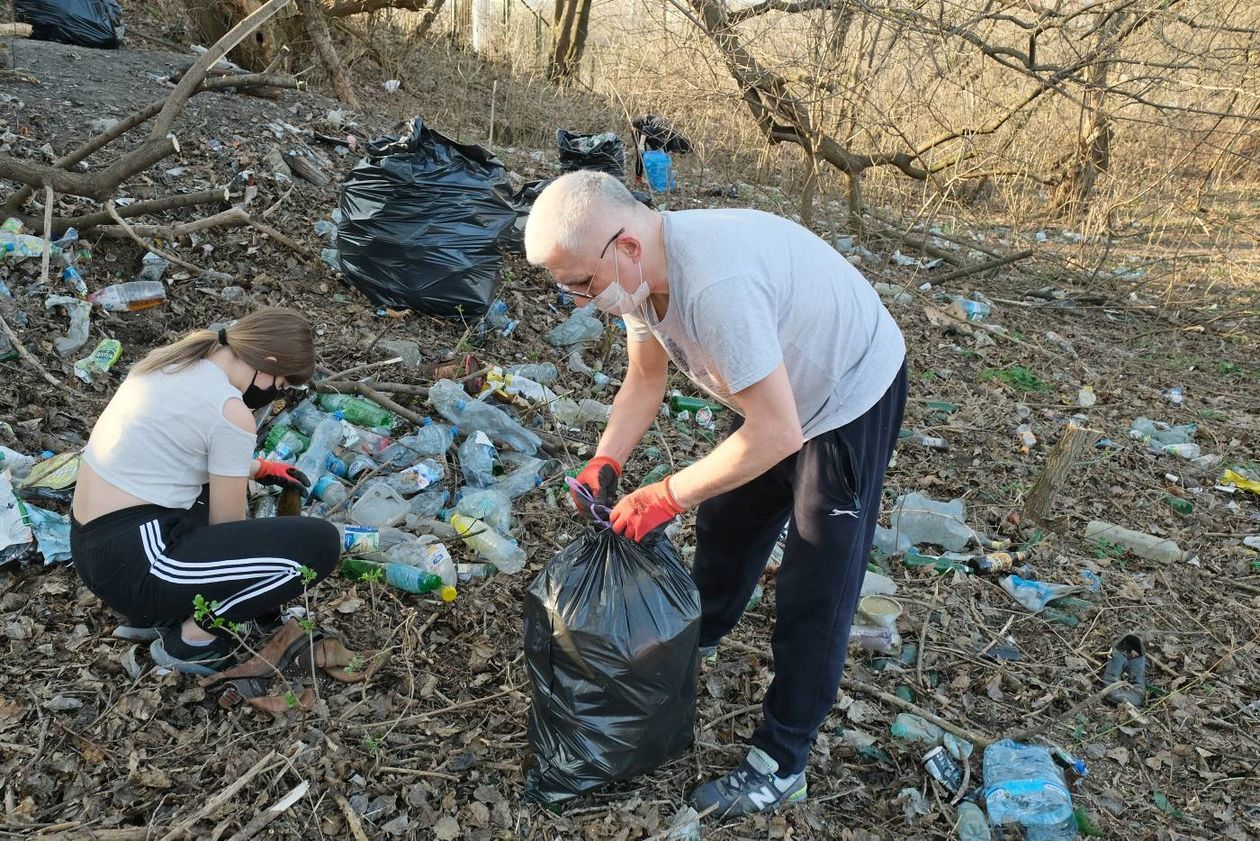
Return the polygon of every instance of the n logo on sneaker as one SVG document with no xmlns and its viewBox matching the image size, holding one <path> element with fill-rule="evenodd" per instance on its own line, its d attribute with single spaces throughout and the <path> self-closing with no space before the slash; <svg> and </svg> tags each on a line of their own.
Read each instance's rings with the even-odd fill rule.
<svg viewBox="0 0 1260 841">
<path fill-rule="evenodd" d="M 749 801 L 755 805 L 757 810 L 763 810 L 777 803 L 781 795 L 775 791 L 768 785 L 764 785 L 759 789 L 751 791 L 747 794 Z"/>
</svg>

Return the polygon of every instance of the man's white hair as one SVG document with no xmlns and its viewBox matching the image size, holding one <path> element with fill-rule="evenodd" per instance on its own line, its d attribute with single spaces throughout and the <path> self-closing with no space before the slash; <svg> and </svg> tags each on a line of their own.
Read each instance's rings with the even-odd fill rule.
<svg viewBox="0 0 1260 841">
<path fill-rule="evenodd" d="M 535 201 L 526 222 L 524 238 L 527 259 L 532 264 L 538 265 L 548 260 L 557 252 L 580 253 L 583 248 L 598 248 L 598 240 L 606 239 L 633 217 L 641 206 L 621 181 L 605 173 L 589 170 L 580 170 L 559 177 L 545 188 Z"/>
</svg>

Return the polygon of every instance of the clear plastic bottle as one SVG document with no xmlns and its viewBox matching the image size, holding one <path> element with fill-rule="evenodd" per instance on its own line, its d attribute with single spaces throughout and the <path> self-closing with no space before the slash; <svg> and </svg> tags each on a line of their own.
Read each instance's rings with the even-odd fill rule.
<svg viewBox="0 0 1260 841">
<path fill-rule="evenodd" d="M 112 285 L 96 291 L 87 297 L 91 302 L 107 310 L 120 312 L 142 310 L 160 305 L 166 299 L 166 289 L 160 281 L 131 281 Z"/>
<path fill-rule="evenodd" d="M 556 365 L 549 363 L 533 363 L 507 366 L 505 372 L 510 375 L 526 378 L 542 385 L 546 385 L 557 380 L 558 372 Z"/>
<path fill-rule="evenodd" d="M 494 483 L 493 487 L 509 497 L 514 499 L 533 490 L 541 485 L 543 478 L 538 468 L 526 466 L 518 469 L 501 477 Z"/>
<path fill-rule="evenodd" d="M 935 501 L 917 492 L 913 492 L 900 499 L 890 518 L 892 531 L 898 545 L 902 544 L 903 538 L 910 546 L 926 543 L 940 546 L 951 551 L 962 550 L 976 535 L 966 523 L 964 502 L 959 498 L 946 502 Z"/>
<path fill-rule="evenodd" d="M 1000 740 L 985 748 L 983 762 L 984 794 L 990 821 L 995 825 L 1019 824 L 1024 828 L 1028 841 L 1070 841 L 1078 836 L 1070 794 L 1061 772 L 1047 748 L 1021 744 L 1008 740 Z"/>
<path fill-rule="evenodd" d="M 383 482 L 376 481 L 369 484 L 351 508 L 351 516 L 354 521 L 362 525 L 379 527 L 392 526 L 403 521 L 411 506 L 392 488 Z"/>
<path fill-rule="evenodd" d="M 524 567 L 526 559 L 525 553 L 514 540 L 501 535 L 483 521 L 465 516 L 454 512 L 450 518 L 451 524 L 460 535 L 466 545 L 495 566 L 500 573 L 513 574 L 521 571 Z"/>
<path fill-rule="evenodd" d="M 434 592 L 445 602 L 453 601 L 457 596 L 456 588 L 445 583 L 441 577 L 414 566 L 398 563 L 377 564 L 373 562 L 355 558 L 344 558 L 341 563 L 341 568 L 344 575 L 353 580 L 362 580 L 377 576 L 387 584 L 401 590 L 415 594 Z"/>
<path fill-rule="evenodd" d="M 1177 563 L 1183 560 L 1186 555 L 1174 541 L 1119 526 L 1108 522 L 1093 520 L 1088 523 L 1084 532 L 1086 541 L 1101 544 L 1109 544 L 1123 547 L 1139 557 L 1163 563 Z"/>
<path fill-rule="evenodd" d="M 439 423 L 426 423 L 415 432 L 396 441 L 382 453 L 381 458 L 389 463 L 400 467 L 413 463 L 418 457 L 443 455 L 453 443 L 458 432 L 458 428 Z"/>
<path fill-rule="evenodd" d="M 343 445 L 350 449 L 377 460 L 387 460 L 386 455 L 397 442 L 390 437 L 375 431 L 358 427 L 341 420 L 343 431 Z"/>
<path fill-rule="evenodd" d="M 0 446 L 0 470 L 9 469 L 13 479 L 24 479 L 30 472 L 39 459 L 19 452 L 6 447 Z"/>
<path fill-rule="evenodd" d="M 407 518 L 415 517 L 420 518 L 433 518 L 438 516 L 446 505 L 448 493 L 440 488 L 419 493 L 410 499 Z"/>
<path fill-rule="evenodd" d="M 311 495 L 330 506 L 338 506 L 346 500 L 348 491 L 334 474 L 325 474 L 312 484 Z"/>
<path fill-rule="evenodd" d="M 317 407 L 313 399 L 307 399 L 288 411 L 286 420 L 289 425 L 305 435 L 311 435 L 319 423 L 330 416 Z"/>
<path fill-rule="evenodd" d="M 481 520 L 499 532 L 506 533 L 511 530 L 511 500 L 509 496 L 497 488 L 465 490 L 458 495 L 454 511 L 469 518 Z"/>
<path fill-rule="evenodd" d="M 992 841 L 992 833 L 987 820 L 982 810 L 974 803 L 965 800 L 958 804 L 955 828 L 959 841 Z"/>
<path fill-rule="evenodd" d="M 479 488 L 489 487 L 495 483 L 493 469 L 496 458 L 496 450 L 486 433 L 480 430 L 469 435 L 459 446 L 458 453 L 461 471 L 467 484 Z"/>
<path fill-rule="evenodd" d="M 413 496 L 432 487 L 440 482 L 445 473 L 445 466 L 430 459 L 424 459 L 412 466 L 382 479 L 386 484 L 405 497 Z"/>
<path fill-rule="evenodd" d="M 335 418 L 327 417 L 317 425 L 311 436 L 309 445 L 297 460 L 296 465 L 313 483 L 327 472 L 327 460 L 333 449 L 341 441 L 341 426 Z"/>
<path fill-rule="evenodd" d="M 352 424 L 369 428 L 387 430 L 392 427 L 395 421 L 394 415 L 370 400 L 352 395 L 327 393 L 319 395 L 317 399 L 319 406 L 326 411 L 337 413 Z"/>
<path fill-rule="evenodd" d="M 1052 601 L 1078 592 L 1083 588 L 1075 585 L 1053 584 L 1024 578 L 1015 574 L 1010 574 L 1001 579 L 1000 586 L 1025 608 L 1033 612 L 1041 611 Z"/>
<path fill-rule="evenodd" d="M 534 455 L 542 441 L 537 435 L 523 427 L 506 413 L 492 406 L 469 397 L 461 385 L 451 380 L 438 380 L 430 389 L 429 402 L 439 413 L 469 435 L 479 431 L 485 432 L 493 441 L 504 444 L 519 452 Z"/>
<path fill-rule="evenodd" d="M 591 342 L 601 339 L 605 329 L 602 321 L 593 315 L 594 310 L 593 306 L 589 306 L 577 309 L 563 322 L 554 327 L 544 335 L 544 341 L 558 348 L 582 342 Z"/>
<path fill-rule="evenodd" d="M 454 561 L 447 547 L 434 535 L 428 534 L 396 545 L 386 552 L 386 557 L 389 561 L 409 565 L 440 577 L 443 583 L 454 586 L 458 580 L 458 572 Z"/>
<path fill-rule="evenodd" d="M 866 650 L 887 653 L 897 650 L 902 642 L 898 632 L 894 629 L 874 625 L 856 624 L 851 625 L 849 640 L 850 644 L 855 644 Z"/>
</svg>

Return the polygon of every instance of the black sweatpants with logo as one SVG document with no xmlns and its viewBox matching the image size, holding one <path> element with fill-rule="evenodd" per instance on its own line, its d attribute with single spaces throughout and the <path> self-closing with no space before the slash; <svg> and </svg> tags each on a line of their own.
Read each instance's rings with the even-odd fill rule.
<svg viewBox="0 0 1260 841">
<path fill-rule="evenodd" d="M 834 703 L 845 663 L 847 643 L 876 526 L 887 464 L 892 454 L 904 411 L 907 392 L 905 364 L 880 401 L 851 423 L 807 440 L 802 449 L 745 485 L 700 504 L 697 514 L 697 549 L 693 573 L 703 604 L 700 646 L 713 645 L 734 627 L 759 579 L 785 520 L 791 520 L 775 591 L 776 617 L 772 639 L 775 674 L 763 701 L 763 720 L 751 741 L 778 761 L 781 775 L 802 771 L 820 726 Z"/>
</svg>

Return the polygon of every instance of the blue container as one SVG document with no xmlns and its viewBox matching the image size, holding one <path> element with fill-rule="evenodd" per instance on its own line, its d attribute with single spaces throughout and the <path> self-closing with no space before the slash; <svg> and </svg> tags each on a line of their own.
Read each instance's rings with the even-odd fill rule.
<svg viewBox="0 0 1260 841">
<path fill-rule="evenodd" d="M 656 192 L 671 192 L 675 190 L 676 186 L 672 169 L 672 162 L 668 153 L 660 150 L 650 150 L 642 153 L 642 158 L 647 180 L 651 189 Z"/>
</svg>

